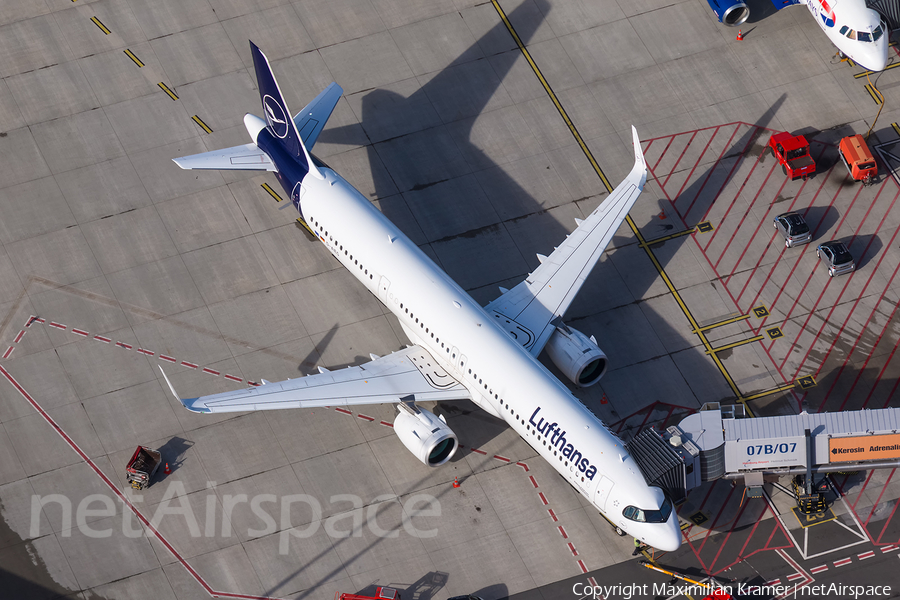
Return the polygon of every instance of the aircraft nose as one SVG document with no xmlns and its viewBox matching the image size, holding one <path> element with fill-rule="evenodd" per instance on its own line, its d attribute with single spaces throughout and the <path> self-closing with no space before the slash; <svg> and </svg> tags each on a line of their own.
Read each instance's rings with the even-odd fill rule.
<svg viewBox="0 0 900 600">
<path fill-rule="evenodd" d="M 865 52 L 860 52 L 858 57 L 853 57 L 855 62 L 866 69 L 875 72 L 882 71 L 886 68 L 888 59 L 888 45 L 885 37 L 873 43 Z"/>
<path fill-rule="evenodd" d="M 677 550 L 681 546 L 682 535 L 677 517 L 673 514 L 667 522 L 662 530 L 657 536 L 657 538 L 651 545 L 659 550 L 669 552 Z"/>
</svg>

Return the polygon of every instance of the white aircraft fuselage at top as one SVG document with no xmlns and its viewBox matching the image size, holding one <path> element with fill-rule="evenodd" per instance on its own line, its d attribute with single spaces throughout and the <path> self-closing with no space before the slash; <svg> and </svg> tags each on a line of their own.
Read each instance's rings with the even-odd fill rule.
<svg viewBox="0 0 900 600">
<path fill-rule="evenodd" d="M 863 67 L 871 71 L 883 71 L 887 65 L 888 55 L 888 42 L 887 27 L 878 12 L 867 6 L 865 0 L 803 0 L 819 26 L 841 53 Z"/>
<path fill-rule="evenodd" d="M 176 159 L 181 168 L 248 168 L 246 164 L 273 171 L 312 231 L 350 272 L 396 316 L 414 346 L 360 366 L 317 374 L 243 390 L 180 400 L 190 410 L 205 412 L 387 403 L 399 404 L 395 430 L 403 442 L 423 462 L 432 467 L 449 461 L 457 447 L 456 437 L 443 420 L 417 407 L 411 400 L 468 399 L 505 422 L 616 526 L 655 548 L 670 551 L 680 547 L 681 534 L 675 509 L 661 488 L 649 485 L 625 445 L 535 358 L 549 338 L 562 327 L 560 317 L 647 181 L 646 169 L 638 138 L 634 131 L 635 165 L 628 177 L 567 239 L 529 278 L 485 309 L 478 304 L 361 194 L 333 170 L 313 160 L 308 152 L 341 93 L 334 83 L 284 127 L 291 118 L 263 53 L 251 44 L 267 122 L 248 114 L 244 122 L 255 144 Z M 543 322 L 529 321 L 536 335 L 514 338 L 501 322 L 497 301 L 519 302 L 524 295 L 529 305 L 561 287 L 571 292 L 553 305 L 559 314 L 539 306 Z M 560 277 L 533 296 L 523 286 L 534 285 L 545 267 Z M 594 366 L 606 370 L 604 354 Z M 526 317 L 520 315 L 521 331 L 527 330 Z M 437 445 L 429 445 L 433 436 L 443 436 Z"/>
</svg>

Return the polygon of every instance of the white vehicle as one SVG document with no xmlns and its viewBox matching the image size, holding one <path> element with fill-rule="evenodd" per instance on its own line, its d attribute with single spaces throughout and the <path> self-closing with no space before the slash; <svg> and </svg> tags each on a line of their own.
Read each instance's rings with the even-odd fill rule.
<svg viewBox="0 0 900 600">
<path fill-rule="evenodd" d="M 842 54 L 870 71 L 883 71 L 887 65 L 888 55 L 888 45 L 887 26 L 877 11 L 867 6 L 865 0 L 772 0 L 777 10 L 795 4 L 805 3 L 819 26 Z M 741 26 L 749 17 L 750 11 L 743 0 L 707 0 L 720 22 L 730 26 Z"/>
<path fill-rule="evenodd" d="M 333 372 L 320 367 L 319 374 L 223 393 L 181 400 L 185 407 L 198 413 L 393 403 L 399 408 L 393 427 L 402 443 L 425 465 L 436 467 L 450 461 L 458 447 L 457 436 L 444 421 L 415 402 L 467 399 L 506 422 L 615 525 L 648 545 L 671 552 L 680 546 L 681 534 L 672 503 L 660 488 L 649 486 L 624 444 L 536 359 L 543 349 L 574 384 L 583 387 L 596 383 L 607 369 L 607 358 L 592 338 L 566 326 L 561 318 L 642 190 L 648 174 L 637 134 L 633 129 L 635 164 L 628 176 L 592 214 L 586 218 L 526 280 L 482 308 L 362 195 L 332 170 L 308 154 L 343 91 L 334 82 L 292 120 L 263 53 L 250 42 L 266 121 L 249 114 L 243 118 L 253 144 L 174 159 L 184 169 L 258 169 L 273 171 L 308 225 L 338 260 L 394 313 L 413 345 L 385 357 L 372 356 L 371 362 Z"/>
</svg>

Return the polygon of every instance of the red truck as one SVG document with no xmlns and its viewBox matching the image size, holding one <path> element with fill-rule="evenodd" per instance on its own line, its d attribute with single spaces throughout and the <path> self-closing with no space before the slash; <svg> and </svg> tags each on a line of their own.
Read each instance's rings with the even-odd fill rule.
<svg viewBox="0 0 900 600">
<path fill-rule="evenodd" d="M 772 134 L 769 140 L 768 149 L 782 166 L 783 173 L 794 180 L 802 177 L 804 180 L 816 170 L 815 162 L 810 154 L 809 144 L 803 135 L 794 136 L 786 132 Z"/>
</svg>

